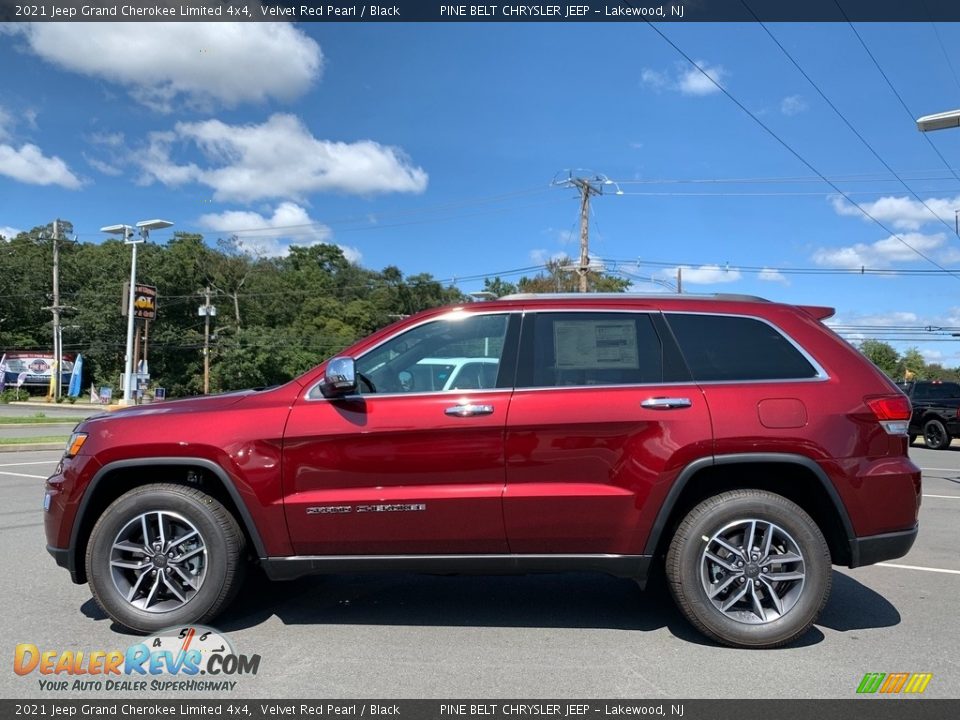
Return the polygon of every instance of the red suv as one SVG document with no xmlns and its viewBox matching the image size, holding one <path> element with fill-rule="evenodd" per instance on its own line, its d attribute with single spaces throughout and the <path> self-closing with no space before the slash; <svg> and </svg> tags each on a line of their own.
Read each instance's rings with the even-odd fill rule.
<svg viewBox="0 0 960 720">
<path fill-rule="evenodd" d="M 879 370 L 821 323 L 833 310 L 773 303 L 747 296 L 522 296 L 428 311 L 389 326 L 283 386 L 142 406 L 92 418 L 78 425 L 57 472 L 47 481 L 44 502 L 48 550 L 78 584 L 86 580 L 102 609 L 121 625 L 143 632 L 212 619 L 237 592 L 248 559 L 278 581 L 308 574 L 382 570 L 436 573 L 599 571 L 644 582 L 653 564 L 661 562 L 679 607 L 694 626 L 723 644 L 766 648 L 791 642 L 809 628 L 828 599 L 832 564 L 854 567 L 903 556 L 916 539 L 922 475 L 906 454 L 910 402 Z"/>
</svg>

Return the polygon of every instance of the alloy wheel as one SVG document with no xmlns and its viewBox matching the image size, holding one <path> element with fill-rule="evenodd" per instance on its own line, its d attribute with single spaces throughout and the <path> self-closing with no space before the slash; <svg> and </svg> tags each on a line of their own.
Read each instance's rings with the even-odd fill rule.
<svg viewBox="0 0 960 720">
<path fill-rule="evenodd" d="M 710 538 L 702 552 L 700 573 L 702 586 L 713 606 L 730 619 L 747 624 L 761 624 L 775 621 L 790 611 L 797 603 L 803 590 L 805 578 L 805 563 L 798 544 L 788 532 L 774 523 L 755 519 L 745 519 L 728 524 Z"/>
<path fill-rule="evenodd" d="M 156 613 L 174 611 L 188 603 L 198 592 L 203 582 L 207 566 L 207 550 L 204 538 L 192 523 L 180 514 L 167 511 L 154 511 L 141 514 L 130 521 L 120 530 L 112 544 L 110 568 L 114 585 L 122 597 L 131 605 L 140 610 Z"/>
</svg>

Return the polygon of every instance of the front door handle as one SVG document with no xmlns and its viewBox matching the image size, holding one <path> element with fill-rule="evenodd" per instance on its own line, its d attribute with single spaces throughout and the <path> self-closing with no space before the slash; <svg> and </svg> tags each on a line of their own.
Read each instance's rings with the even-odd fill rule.
<svg viewBox="0 0 960 720">
<path fill-rule="evenodd" d="M 645 408 L 661 410 L 690 407 L 693 404 L 689 398 L 673 397 L 658 397 L 654 398 L 649 398 L 641 402 L 641 406 Z"/>
<path fill-rule="evenodd" d="M 450 416 L 459 417 L 468 417 L 493 414 L 495 406 L 486 404 L 462 404 L 460 405 L 452 406 L 445 409 L 445 414 Z"/>
</svg>

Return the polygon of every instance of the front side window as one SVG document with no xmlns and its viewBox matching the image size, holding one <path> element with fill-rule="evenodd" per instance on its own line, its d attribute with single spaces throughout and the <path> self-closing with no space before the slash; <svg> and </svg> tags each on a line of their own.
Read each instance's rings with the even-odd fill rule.
<svg viewBox="0 0 960 720">
<path fill-rule="evenodd" d="M 663 382 L 663 355 L 661 342 L 648 314 L 640 313 L 569 312 L 565 313 L 539 313 L 532 320 L 532 346 L 519 384 L 528 387 L 547 387 L 644 384 Z"/>
<path fill-rule="evenodd" d="M 492 389 L 496 388 L 508 325 L 509 316 L 505 314 L 486 315 L 452 314 L 416 327 L 392 338 L 357 360 L 356 364 L 360 393 L 417 393 Z"/>
</svg>

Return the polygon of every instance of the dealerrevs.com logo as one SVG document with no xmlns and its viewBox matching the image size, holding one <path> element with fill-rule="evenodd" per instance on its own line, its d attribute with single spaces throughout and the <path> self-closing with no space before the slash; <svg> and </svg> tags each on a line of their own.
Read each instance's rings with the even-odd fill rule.
<svg viewBox="0 0 960 720">
<path fill-rule="evenodd" d="M 17 644 L 14 655 L 14 672 L 21 676 L 39 675 L 39 689 L 46 691 L 212 691 L 221 692 L 234 690 L 238 682 L 233 677 L 258 674 L 261 658 L 259 654 L 248 655 L 236 653 L 225 635 L 211 628 L 199 625 L 179 628 L 170 628 L 130 646 L 125 650 L 70 650 L 42 649 L 31 643 Z"/>
</svg>

